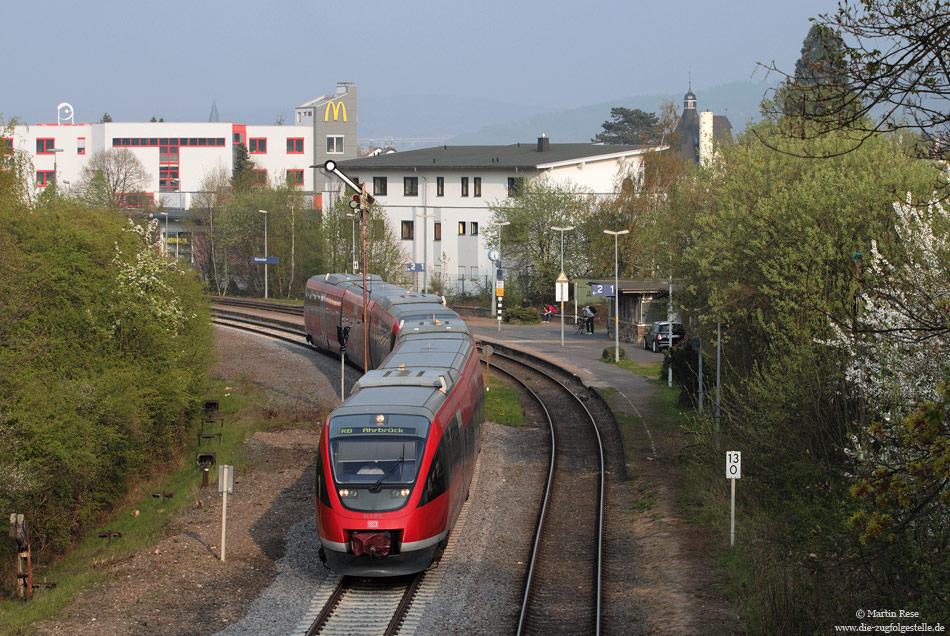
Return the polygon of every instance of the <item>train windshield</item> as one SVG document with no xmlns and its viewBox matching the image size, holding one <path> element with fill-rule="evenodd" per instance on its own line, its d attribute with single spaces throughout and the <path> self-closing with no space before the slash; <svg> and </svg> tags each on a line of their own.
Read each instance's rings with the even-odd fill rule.
<svg viewBox="0 0 950 636">
<path fill-rule="evenodd" d="M 382 414 L 336 416 L 330 419 L 329 443 L 330 459 L 336 485 L 368 489 L 373 492 L 399 485 L 411 485 L 415 482 L 424 450 L 429 424 L 428 418 L 419 416 Z"/>
</svg>

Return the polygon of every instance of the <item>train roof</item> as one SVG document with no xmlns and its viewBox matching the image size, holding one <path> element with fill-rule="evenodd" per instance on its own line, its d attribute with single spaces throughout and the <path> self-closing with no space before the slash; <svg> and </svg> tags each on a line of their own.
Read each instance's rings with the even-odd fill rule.
<svg viewBox="0 0 950 636">
<path fill-rule="evenodd" d="M 450 320 L 433 320 L 413 321 L 400 329 L 399 343 L 380 368 L 367 372 L 354 386 L 351 394 L 336 412 L 342 414 L 377 412 L 383 404 L 388 411 L 423 415 L 433 418 L 448 394 L 461 378 L 461 370 L 475 346 L 467 326 L 461 319 Z"/>
<path fill-rule="evenodd" d="M 367 275 L 367 289 L 370 299 L 393 313 L 397 315 L 401 309 L 396 306 L 411 305 L 415 306 L 412 313 L 418 313 L 427 311 L 434 305 L 443 305 L 443 297 L 437 294 L 425 294 L 413 291 L 401 286 L 383 281 L 379 275 Z M 317 282 L 322 282 L 340 287 L 352 292 L 362 293 L 363 287 L 363 275 L 343 274 L 325 274 L 314 276 L 310 280 Z M 447 313 L 453 310 L 447 309 L 436 313 Z"/>
<path fill-rule="evenodd" d="M 352 394 L 334 413 L 341 414 L 379 412 L 382 407 L 387 411 L 424 415 L 432 420 L 448 393 L 461 377 L 457 370 L 449 368 L 419 368 L 397 367 L 373 370 L 367 373 L 354 385 Z"/>
</svg>

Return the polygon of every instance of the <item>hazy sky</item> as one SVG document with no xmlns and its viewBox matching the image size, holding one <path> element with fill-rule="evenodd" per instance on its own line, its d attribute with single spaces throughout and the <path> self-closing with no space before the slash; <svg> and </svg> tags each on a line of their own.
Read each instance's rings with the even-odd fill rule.
<svg viewBox="0 0 950 636">
<path fill-rule="evenodd" d="M 483 0 L 463 3 L 450 0 L 363 1 L 199 0 L 65 2 L 54 0 L 43 3 L 10 2 L 3 10 L 6 79 L 0 92 L 0 114 L 30 123 L 56 122 L 56 105 L 65 100 L 75 106 L 76 122 L 97 122 L 105 111 L 117 121 L 146 121 L 153 115 L 174 121 L 207 121 L 213 97 L 223 120 L 271 125 L 279 111 L 289 115 L 293 106 L 334 90 L 337 80 L 357 81 L 360 99 L 424 94 L 489 99 L 550 109 L 572 108 L 630 95 L 684 92 L 691 71 L 694 90 L 765 76 L 755 63 L 774 61 L 791 70 L 809 26 L 808 18 L 835 9 L 835 1 L 801 0 L 789 2 L 586 0 Z"/>
</svg>

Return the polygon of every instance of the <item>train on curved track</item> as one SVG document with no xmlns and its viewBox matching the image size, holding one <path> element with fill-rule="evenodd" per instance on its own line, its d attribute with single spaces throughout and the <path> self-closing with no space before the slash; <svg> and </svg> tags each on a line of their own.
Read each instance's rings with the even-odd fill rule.
<svg viewBox="0 0 950 636">
<path fill-rule="evenodd" d="M 318 450 L 315 496 L 315 512 L 320 541 L 320 557 L 332 571 L 346 575 L 382 577 L 414 573 L 428 568 L 441 551 L 466 499 L 480 445 L 481 427 L 485 419 L 485 386 L 474 341 L 466 324 L 434 294 L 421 294 L 382 281 L 378 274 L 367 277 L 364 309 L 363 276 L 339 274 L 312 276 L 307 285 L 304 315 L 308 343 L 336 354 L 343 351 L 361 366 L 368 346 L 368 368 L 345 401 L 328 416 Z M 368 337 L 364 338 L 364 320 L 367 324 Z"/>
</svg>

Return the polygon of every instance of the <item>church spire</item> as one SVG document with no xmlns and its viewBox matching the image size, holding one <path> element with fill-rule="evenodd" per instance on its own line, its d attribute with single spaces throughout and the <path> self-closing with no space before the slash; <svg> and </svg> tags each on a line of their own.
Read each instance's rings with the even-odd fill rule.
<svg viewBox="0 0 950 636">
<path fill-rule="evenodd" d="M 220 122 L 220 120 L 216 104 L 216 100 L 213 98 L 211 110 L 209 117 L 209 122 Z"/>
</svg>

